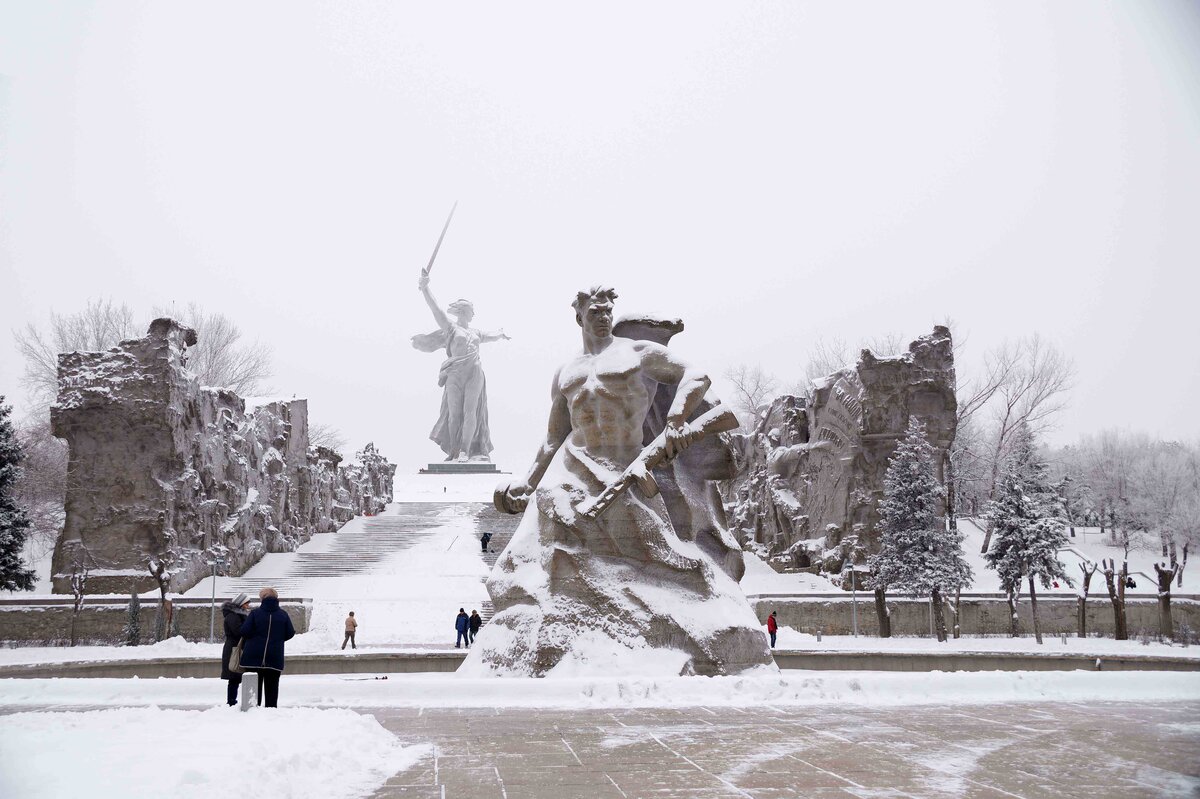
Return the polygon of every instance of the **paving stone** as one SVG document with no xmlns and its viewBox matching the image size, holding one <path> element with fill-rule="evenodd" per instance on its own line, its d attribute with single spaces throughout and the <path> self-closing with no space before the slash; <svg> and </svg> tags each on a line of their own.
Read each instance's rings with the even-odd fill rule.
<svg viewBox="0 0 1200 799">
<path fill-rule="evenodd" d="M 1186 797 L 1200 791 L 1200 740 L 1194 732 L 1200 701 L 1163 706 L 1120 703 L 1024 704 L 970 708 L 927 706 L 916 708 L 715 708 L 588 710 L 498 709 L 494 712 L 426 709 L 415 719 L 409 711 L 371 710 L 380 723 L 408 741 L 428 740 L 436 754 L 393 778 L 377 797 L 438 795 L 427 790 L 445 788 L 447 798 L 570 799 L 574 797 L 628 799 L 782 798 L 835 799 L 953 798 L 1084 797 L 1106 794 Z"/>
</svg>

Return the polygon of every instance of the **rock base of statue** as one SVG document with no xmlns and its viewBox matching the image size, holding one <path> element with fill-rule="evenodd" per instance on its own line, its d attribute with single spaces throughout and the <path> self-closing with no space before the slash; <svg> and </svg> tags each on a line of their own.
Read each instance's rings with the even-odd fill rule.
<svg viewBox="0 0 1200 799">
<path fill-rule="evenodd" d="M 419 470 L 419 474 L 457 475 L 464 474 L 501 474 L 499 468 L 492 462 L 478 461 L 480 462 L 453 462 L 431 463 L 425 468 Z"/>
<path fill-rule="evenodd" d="M 647 498 L 635 486 L 595 521 L 583 517 L 572 507 L 584 494 L 595 496 L 600 483 L 596 476 L 571 467 L 581 463 L 573 450 L 552 465 L 486 584 L 496 611 L 458 673 L 473 676 L 517 676 L 526 677 L 732 675 L 760 669 L 777 672 L 763 629 L 736 581 L 694 541 L 680 540 L 668 525 L 662 496 Z M 595 483 L 578 492 L 564 485 L 574 478 Z"/>
</svg>

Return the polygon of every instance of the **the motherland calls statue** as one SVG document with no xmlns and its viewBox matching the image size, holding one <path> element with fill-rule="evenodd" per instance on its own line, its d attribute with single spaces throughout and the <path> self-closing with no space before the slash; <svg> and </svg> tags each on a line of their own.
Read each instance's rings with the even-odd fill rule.
<svg viewBox="0 0 1200 799">
<path fill-rule="evenodd" d="M 446 460 L 464 462 L 469 460 L 488 461 L 493 448 L 488 421 L 486 382 L 480 359 L 480 344 L 509 338 L 503 331 L 488 333 L 470 327 L 474 314 L 473 303 L 461 298 L 447 308 L 454 322 L 441 309 L 429 289 L 429 274 L 422 273 L 418 286 L 440 327 L 437 331 L 412 337 L 413 347 L 424 352 L 433 352 L 444 349 L 447 356 L 439 369 L 438 384 L 444 388 L 439 418 L 429 436 L 446 454 Z"/>
<path fill-rule="evenodd" d="M 504 332 L 490 333 L 477 330 L 470 326 L 474 316 L 474 306 L 469 300 L 459 299 L 447 308 L 454 321 L 441 308 L 429 289 L 430 273 L 454 212 L 453 207 L 428 264 L 422 271 L 418 286 L 439 327 L 432 333 L 412 336 L 413 347 L 426 353 L 445 349 L 446 357 L 439 370 L 438 385 L 444 388 L 439 418 L 429 436 L 446 454 L 446 461 L 469 462 L 490 462 L 490 454 L 493 449 L 488 421 L 486 382 L 478 350 L 482 343 L 510 339 Z"/>
<path fill-rule="evenodd" d="M 714 441 L 713 434 L 736 426 L 736 418 L 722 407 L 703 404 L 710 380 L 656 342 L 614 337 L 613 290 L 601 287 L 580 293 L 573 304 L 583 337 L 583 351 L 560 368 L 554 378 L 548 433 L 526 477 L 496 489 L 497 508 L 525 515 L 487 585 L 496 612 L 460 672 L 522 676 L 630 673 L 663 674 L 732 674 L 756 667 L 774 668 L 764 632 L 739 587 L 741 555 L 723 528 L 723 516 L 698 487 L 710 466 L 702 456 L 667 483 L 672 459 L 682 469 L 692 442 Z M 643 319 L 641 331 L 655 327 Z"/>
</svg>

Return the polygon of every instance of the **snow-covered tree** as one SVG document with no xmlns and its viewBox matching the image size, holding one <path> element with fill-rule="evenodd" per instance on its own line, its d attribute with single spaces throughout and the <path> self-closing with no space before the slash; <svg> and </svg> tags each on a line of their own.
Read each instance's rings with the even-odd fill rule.
<svg viewBox="0 0 1200 799">
<path fill-rule="evenodd" d="M 962 533 L 946 528 L 940 512 L 946 489 L 937 481 L 935 466 L 936 451 L 927 440 L 923 424 L 915 417 L 910 417 L 906 436 L 890 459 L 884 482 L 884 497 L 880 507 L 880 551 L 871 558 L 871 578 L 875 587 L 930 597 L 933 603 L 938 641 L 947 639 L 941 601 L 947 592 L 953 592 L 971 581 L 971 571 L 963 556 Z"/>
<path fill-rule="evenodd" d="M 4 396 L 0 394 L 0 590 L 32 590 L 35 585 L 35 574 L 23 564 L 21 557 L 30 528 L 30 521 L 24 509 L 16 503 L 15 490 L 20 473 L 21 449 L 10 419 L 11 407 L 4 404 Z"/>
<path fill-rule="evenodd" d="M 993 527 L 992 543 L 985 556 L 988 566 L 996 570 L 1009 602 L 1012 636 L 1017 636 L 1017 604 L 1023 578 L 1028 581 L 1036 642 L 1042 643 L 1036 605 L 1036 583 L 1039 579 L 1045 589 L 1057 580 L 1073 585 L 1058 557 L 1058 551 L 1067 546 L 1066 526 L 1061 517 L 1060 498 L 1050 482 L 1045 464 L 1037 457 L 1032 434 L 1027 425 L 1022 425 L 1015 434 L 1012 454 L 1004 471 L 996 497 L 989 505 L 987 515 Z"/>
</svg>

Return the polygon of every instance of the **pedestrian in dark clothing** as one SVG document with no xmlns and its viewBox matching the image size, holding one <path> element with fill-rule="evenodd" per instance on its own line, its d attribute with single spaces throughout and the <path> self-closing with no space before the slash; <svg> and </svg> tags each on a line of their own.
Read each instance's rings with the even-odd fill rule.
<svg viewBox="0 0 1200 799">
<path fill-rule="evenodd" d="M 228 681 L 227 692 L 227 704 L 232 706 L 237 704 L 238 691 L 242 680 L 242 673 L 230 671 L 229 666 L 230 655 L 241 639 L 241 629 L 250 609 L 250 602 L 247 594 L 241 593 L 229 601 L 223 603 L 221 610 L 223 617 L 224 641 L 222 656 L 221 678 Z"/>
<path fill-rule="evenodd" d="M 469 635 L 470 643 L 474 643 L 475 638 L 483 622 L 477 611 L 473 609 L 469 618 Z"/>
<path fill-rule="evenodd" d="M 489 545 L 492 535 L 490 532 L 484 532 L 481 537 L 481 548 L 483 552 L 489 552 Z"/>
<path fill-rule="evenodd" d="M 775 647 L 777 631 L 778 627 L 776 617 L 776 611 L 772 611 L 767 620 L 767 627 L 770 638 L 770 645 L 772 649 Z"/>
<path fill-rule="evenodd" d="M 460 648 L 460 644 L 465 644 L 469 649 L 469 625 L 470 621 L 465 609 L 461 608 L 456 618 L 455 627 L 457 634 L 455 648 Z"/>
<path fill-rule="evenodd" d="M 259 704 L 261 705 L 265 694 L 267 707 L 277 707 L 279 682 L 284 666 L 284 643 L 296 634 L 290 617 L 279 605 L 278 594 L 274 588 L 265 588 L 260 591 L 261 602 L 259 607 L 250 612 L 243 625 L 241 632 L 244 639 L 241 665 L 248 671 L 255 671 L 259 677 Z"/>
</svg>

